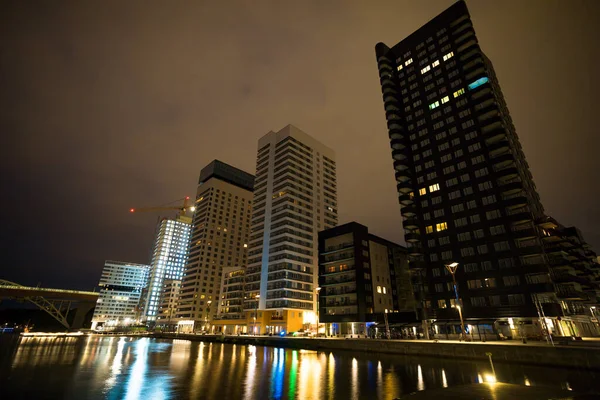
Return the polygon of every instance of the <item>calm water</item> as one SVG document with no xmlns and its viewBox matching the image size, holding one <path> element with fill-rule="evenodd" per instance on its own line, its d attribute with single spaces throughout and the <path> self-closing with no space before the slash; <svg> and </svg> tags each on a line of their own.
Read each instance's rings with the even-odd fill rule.
<svg viewBox="0 0 600 400">
<path fill-rule="evenodd" d="M 296 350 L 251 346 L 192 342 L 181 340 L 157 340 L 145 338 L 109 337 L 97 336 L 53 339 L 39 338 L 21 338 L 5 335 L 0 337 L 0 389 L 2 398 L 135 399 L 204 399 L 354 399 L 373 398 L 390 399 L 417 391 L 480 382 L 491 371 L 487 362 L 461 362 L 449 360 L 343 352 L 336 353 Z M 496 364 L 497 379 L 502 382 L 532 385 L 542 385 L 586 391 L 599 385 L 600 374 L 587 371 Z"/>
</svg>

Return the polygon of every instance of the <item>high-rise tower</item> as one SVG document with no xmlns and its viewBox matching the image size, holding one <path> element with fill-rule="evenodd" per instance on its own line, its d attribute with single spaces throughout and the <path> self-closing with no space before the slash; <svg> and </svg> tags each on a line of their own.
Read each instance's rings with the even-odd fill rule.
<svg viewBox="0 0 600 400">
<path fill-rule="evenodd" d="M 299 329 L 303 324 L 314 323 L 316 307 L 316 289 L 318 285 L 318 231 L 337 226 L 337 200 L 335 156 L 332 150 L 291 124 L 276 132 L 270 132 L 259 140 L 258 149 L 252 225 L 246 273 L 246 310 L 265 310 L 263 319 L 256 323 L 260 332 Z"/>
<path fill-rule="evenodd" d="M 552 281 L 550 261 L 541 243 L 541 233 L 536 223 L 544 217 L 544 211 L 492 65 L 480 48 L 465 2 L 459 1 L 406 38 L 390 48 L 382 43 L 375 45 L 404 230 L 413 269 L 423 284 L 421 300 L 425 318 L 457 319 L 456 302 L 451 276 L 445 266 L 456 261 L 459 265 L 456 275 L 465 317 L 479 319 L 494 318 L 512 326 L 514 317 L 538 317 L 543 310 L 548 315 L 559 315 L 566 306 L 561 283 Z"/>
<path fill-rule="evenodd" d="M 184 215 L 179 215 L 175 218 L 162 218 L 158 224 L 156 237 L 153 249 L 147 295 L 144 304 L 143 320 L 153 322 L 157 319 L 160 309 L 164 290 L 163 285 L 165 280 L 182 280 L 184 267 L 187 260 L 187 251 L 190 234 L 190 228 L 191 218 Z"/>
<path fill-rule="evenodd" d="M 181 288 L 177 314 L 181 327 L 180 331 L 199 330 L 209 330 L 211 322 L 217 310 L 222 272 L 224 267 L 241 267 L 246 266 L 254 180 L 254 176 L 220 161 L 215 160 L 201 170 L 195 203 L 191 237 L 189 243 L 189 255 Z"/>
</svg>

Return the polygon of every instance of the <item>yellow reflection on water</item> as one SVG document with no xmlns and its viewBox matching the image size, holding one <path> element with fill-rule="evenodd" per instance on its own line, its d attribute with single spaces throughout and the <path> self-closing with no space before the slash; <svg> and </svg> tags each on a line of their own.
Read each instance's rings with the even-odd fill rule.
<svg viewBox="0 0 600 400">
<path fill-rule="evenodd" d="M 358 363 L 355 357 L 352 359 L 351 380 L 351 395 L 352 399 L 359 399 L 359 394 L 360 394 L 359 390 L 358 379 Z"/>
<path fill-rule="evenodd" d="M 320 361 L 316 354 L 302 353 L 301 355 L 300 362 L 298 384 L 298 399 L 321 398 L 321 393 L 322 389 L 321 384 L 321 380 L 322 366 Z"/>
<path fill-rule="evenodd" d="M 198 353 L 194 367 L 194 372 L 191 383 L 190 388 L 190 397 L 193 398 L 199 397 L 201 393 L 201 388 L 202 378 L 204 367 L 203 357 L 205 348 L 205 343 L 200 341 L 198 348 Z"/>
<path fill-rule="evenodd" d="M 417 370 L 417 390 L 420 391 L 424 390 L 425 389 L 425 385 L 423 377 L 421 365 L 419 363 Z"/>
<path fill-rule="evenodd" d="M 444 369 L 442 369 L 442 386 L 445 388 L 449 387 L 448 386 L 446 374 Z"/>
<path fill-rule="evenodd" d="M 244 399 L 254 399 L 254 392 L 255 378 L 257 366 L 257 362 L 256 347 L 252 345 L 248 345 L 248 354 L 249 354 L 246 371 L 245 387 L 244 394 Z"/>
<path fill-rule="evenodd" d="M 329 356 L 327 362 L 327 390 L 329 399 L 335 399 L 335 360 L 333 353 L 329 353 Z"/>
<path fill-rule="evenodd" d="M 397 399 L 400 395 L 400 385 L 398 376 L 392 366 L 384 375 L 384 393 L 386 399 Z"/>
<path fill-rule="evenodd" d="M 383 370 L 382 366 L 381 361 L 378 361 L 377 370 L 377 376 L 376 380 L 377 394 L 378 398 L 381 398 L 383 393 Z"/>
<path fill-rule="evenodd" d="M 116 382 L 118 376 L 121 372 L 123 351 L 125 343 L 125 338 L 121 337 L 117 345 L 117 350 L 113 358 L 110 370 L 110 375 L 105 384 L 105 390 L 108 390 L 114 386 Z"/>
</svg>

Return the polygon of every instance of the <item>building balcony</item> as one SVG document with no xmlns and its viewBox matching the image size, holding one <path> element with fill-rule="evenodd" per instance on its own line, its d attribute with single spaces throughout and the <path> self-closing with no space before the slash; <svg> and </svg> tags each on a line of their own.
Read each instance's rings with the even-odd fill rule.
<svg viewBox="0 0 600 400">
<path fill-rule="evenodd" d="M 531 212 L 526 211 L 524 212 L 518 212 L 514 214 L 507 216 L 507 217 L 511 222 L 516 223 L 520 223 L 530 221 L 534 220 L 533 219 Z"/>
<path fill-rule="evenodd" d="M 346 295 L 351 294 L 355 294 L 358 292 L 357 291 L 356 287 L 346 288 L 348 287 L 337 288 L 333 287 L 329 287 L 324 289 L 324 290 L 325 291 L 320 293 L 320 297 L 332 297 Z"/>
<path fill-rule="evenodd" d="M 496 172 L 498 179 L 507 180 L 514 178 L 518 176 L 518 169 L 515 167 L 508 167 Z"/>
<path fill-rule="evenodd" d="M 339 307 L 354 306 L 358 305 L 358 302 L 356 301 L 349 301 L 347 302 L 329 302 L 325 303 L 325 307 Z"/>
<path fill-rule="evenodd" d="M 402 224 L 404 229 L 408 229 L 410 230 L 419 228 L 418 227 L 418 219 L 416 218 L 408 218 L 404 220 Z"/>
<path fill-rule="evenodd" d="M 503 205 L 506 207 L 520 207 L 525 206 L 528 204 L 528 200 L 526 196 L 524 194 L 520 194 L 520 195 L 508 198 L 509 199 L 503 199 Z"/>
<path fill-rule="evenodd" d="M 547 264 L 543 263 L 539 263 L 535 264 L 522 264 L 521 267 L 516 267 L 519 268 L 524 273 L 548 273 L 549 271 Z"/>
<path fill-rule="evenodd" d="M 354 273 L 353 275 L 352 275 L 348 277 L 341 277 L 337 279 L 328 279 L 321 283 L 320 284 L 321 287 L 333 286 L 345 284 L 352 283 L 356 282 L 356 277 Z"/>
<path fill-rule="evenodd" d="M 404 193 L 399 195 L 399 203 L 404 206 L 414 205 L 414 197 L 412 194 L 408 193 Z"/>
<path fill-rule="evenodd" d="M 485 120 L 485 126 L 482 127 L 481 130 L 482 135 L 487 139 L 497 131 L 501 131 L 505 132 L 506 130 L 502 119 L 499 115 L 495 115 Z"/>
<path fill-rule="evenodd" d="M 503 196 L 509 196 L 517 192 L 518 191 L 522 191 L 523 189 L 523 183 L 519 181 L 514 181 L 516 182 L 513 182 L 502 184 L 501 188 Z"/>
<path fill-rule="evenodd" d="M 392 156 L 394 160 L 399 161 L 404 161 L 408 159 L 405 149 L 400 150 L 396 149 L 393 149 L 392 152 Z"/>
<path fill-rule="evenodd" d="M 573 272 L 565 270 L 560 269 L 556 269 L 552 268 L 551 277 L 554 283 L 578 283 L 582 285 L 586 285 L 586 286 L 590 284 L 590 282 L 587 278 L 578 276 Z"/>
<path fill-rule="evenodd" d="M 538 235 L 537 231 L 533 228 L 526 228 L 528 229 L 524 229 L 512 231 L 512 235 L 514 238 L 521 239 L 525 239 L 538 237 Z"/>
<path fill-rule="evenodd" d="M 405 234 L 405 241 L 409 243 L 416 243 L 420 242 L 421 238 L 419 233 L 411 232 L 409 232 Z"/>
<path fill-rule="evenodd" d="M 423 253 L 423 249 L 421 245 L 419 244 L 415 244 L 417 245 L 409 245 L 407 248 L 409 255 L 413 256 L 417 256 L 422 254 Z"/>
<path fill-rule="evenodd" d="M 544 314 L 547 317 L 559 316 L 563 316 L 563 311 L 559 303 L 542 303 L 542 306 Z"/>
<path fill-rule="evenodd" d="M 498 170 L 512 163 L 514 164 L 515 160 L 515 159 L 512 153 L 508 152 L 500 155 L 492 159 L 492 162 L 495 170 L 498 169 Z"/>
<path fill-rule="evenodd" d="M 537 283 L 533 284 L 529 284 L 527 285 L 527 289 L 532 293 L 553 293 L 555 292 L 555 288 L 553 284 L 551 283 Z"/>
<path fill-rule="evenodd" d="M 408 141 L 410 140 L 404 136 L 406 135 L 401 134 L 401 131 L 394 129 L 395 130 L 390 129 L 390 145 L 393 150 L 401 150 L 406 148 L 409 147 Z M 397 132 L 399 134 L 394 134 Z"/>
<path fill-rule="evenodd" d="M 402 171 L 397 171 L 395 174 L 396 181 L 399 183 L 403 182 L 408 181 L 411 179 L 411 174 L 408 169 L 406 169 Z"/>
<path fill-rule="evenodd" d="M 526 255 L 541 254 L 543 253 L 542 246 L 538 244 L 530 244 L 532 245 L 521 247 L 519 247 L 518 250 L 520 255 Z"/>
<path fill-rule="evenodd" d="M 406 161 L 406 160 L 404 161 L 394 161 L 394 167 L 395 171 L 404 171 L 409 169 L 409 167 Z"/>
<path fill-rule="evenodd" d="M 548 258 L 549 263 L 552 267 L 557 268 L 562 268 L 560 267 L 568 268 L 572 268 L 570 264 L 570 261 L 565 257 L 558 255 L 559 256 L 549 255 Z"/>
<path fill-rule="evenodd" d="M 403 206 L 401 209 L 401 214 L 404 216 L 409 217 L 413 217 L 416 215 L 416 211 L 417 211 L 416 207 L 414 204 L 410 204 L 410 205 Z"/>
<path fill-rule="evenodd" d="M 492 158 L 505 153 L 510 152 L 510 144 L 508 140 L 500 140 L 495 142 L 491 143 L 486 142 L 491 159 Z"/>
<path fill-rule="evenodd" d="M 587 294 L 581 291 L 570 288 L 558 286 L 556 293 L 557 298 L 564 300 L 583 301 L 587 301 L 589 298 Z"/>
<path fill-rule="evenodd" d="M 403 182 L 397 184 L 397 191 L 400 193 L 408 193 L 413 192 L 413 188 L 411 183 L 409 182 Z"/>
</svg>

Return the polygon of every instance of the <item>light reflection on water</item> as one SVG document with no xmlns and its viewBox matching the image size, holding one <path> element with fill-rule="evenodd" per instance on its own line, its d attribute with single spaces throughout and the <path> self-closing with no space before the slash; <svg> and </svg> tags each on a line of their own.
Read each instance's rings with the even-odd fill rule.
<svg viewBox="0 0 600 400">
<path fill-rule="evenodd" d="M 236 398 L 253 399 L 349 399 L 373 398 L 392 399 L 413 392 L 481 382 L 490 375 L 489 362 L 459 362 L 450 360 L 342 352 L 335 353 L 251 346 L 140 338 L 90 336 L 79 338 L 13 338 L 0 337 L 0 386 L 6 398 L 67 398 L 114 399 L 167 398 L 222 399 Z M 594 385 L 600 376 L 594 372 L 523 366 L 512 366 L 496 363 L 497 381 L 531 386 L 542 385 L 585 391 Z"/>
</svg>

